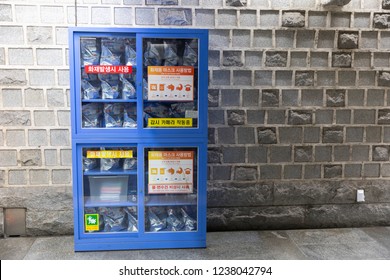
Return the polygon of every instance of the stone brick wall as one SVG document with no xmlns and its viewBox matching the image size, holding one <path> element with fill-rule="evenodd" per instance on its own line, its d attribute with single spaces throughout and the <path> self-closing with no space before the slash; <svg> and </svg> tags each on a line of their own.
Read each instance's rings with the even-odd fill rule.
<svg viewBox="0 0 390 280">
<path fill-rule="evenodd" d="M 39 0 L 30 1 L 9 0 L 0 3 L 0 207 L 27 207 L 27 228 L 30 235 L 72 233 L 71 158 L 69 120 L 69 82 L 67 26 L 81 26 L 206 28 L 210 30 L 209 62 L 209 148 L 208 229 L 215 230 L 390 225 L 390 116 L 390 15 L 390 0 L 354 0 L 342 7 L 324 7 L 321 0 Z M 356 203 L 356 189 L 365 189 L 366 203 Z"/>
</svg>

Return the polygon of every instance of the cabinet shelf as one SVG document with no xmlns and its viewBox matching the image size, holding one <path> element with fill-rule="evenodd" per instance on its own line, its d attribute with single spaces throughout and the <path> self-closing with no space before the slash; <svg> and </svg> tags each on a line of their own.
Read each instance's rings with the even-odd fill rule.
<svg viewBox="0 0 390 280">
<path fill-rule="evenodd" d="M 137 99 L 82 99 L 81 101 L 84 103 L 136 103 L 137 101 Z"/>
<path fill-rule="evenodd" d="M 192 194 L 190 195 L 154 195 L 150 196 L 146 195 L 145 198 L 145 206 L 165 206 L 196 205 L 197 203 L 197 196 L 196 194 Z"/>
<path fill-rule="evenodd" d="M 104 202 L 95 202 L 90 200 L 92 199 L 88 198 L 85 198 L 84 201 L 84 206 L 89 208 L 96 207 L 128 207 L 137 206 L 137 202 L 133 202 L 129 201 L 125 202 L 108 202 L 110 201 Z"/>
<path fill-rule="evenodd" d="M 92 169 L 94 170 L 84 171 L 84 175 L 87 176 L 100 176 L 113 175 L 133 175 L 133 176 L 137 175 L 137 170 L 128 170 L 118 169 L 110 171 L 102 171 L 99 169 Z"/>
</svg>

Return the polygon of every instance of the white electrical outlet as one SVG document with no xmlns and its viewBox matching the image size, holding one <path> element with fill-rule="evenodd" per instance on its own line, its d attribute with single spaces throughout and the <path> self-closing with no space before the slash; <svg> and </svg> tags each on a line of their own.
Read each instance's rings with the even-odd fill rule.
<svg viewBox="0 0 390 280">
<path fill-rule="evenodd" d="M 365 197 L 364 190 L 357 190 L 357 202 L 363 202 L 365 201 Z"/>
</svg>

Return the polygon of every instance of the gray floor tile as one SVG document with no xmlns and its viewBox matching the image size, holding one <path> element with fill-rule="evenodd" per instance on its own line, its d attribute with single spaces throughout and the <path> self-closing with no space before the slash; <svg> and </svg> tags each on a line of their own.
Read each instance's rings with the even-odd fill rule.
<svg viewBox="0 0 390 280">
<path fill-rule="evenodd" d="M 287 231 L 288 236 L 298 245 L 329 244 L 340 244 L 351 243 L 368 242 L 372 242 L 375 240 L 361 230 L 359 229 L 343 228 L 338 229 L 329 229 L 295 230 L 291 230 Z"/>
<path fill-rule="evenodd" d="M 54 237 L 45 237 L 37 238 L 26 255 L 24 259 L 47 260 L 63 260 L 74 259 L 75 255 L 73 248 L 73 236 L 56 236 Z"/>
<path fill-rule="evenodd" d="M 362 228 L 360 229 L 383 246 L 390 250 L 390 227 L 371 227 L 369 228 Z"/>
<path fill-rule="evenodd" d="M 16 238 L 6 238 L 0 239 L 0 259 L 3 260 L 19 260 L 23 259 L 30 249 L 36 238 L 29 238 L 20 237 Z"/>
<path fill-rule="evenodd" d="M 308 258 L 314 260 L 386 260 L 390 258 L 390 254 L 388 250 L 376 242 L 367 242 L 365 243 L 359 243 L 337 244 L 328 244 L 325 246 L 321 244 L 311 245 L 304 245 L 300 246 L 301 249 Z"/>
</svg>

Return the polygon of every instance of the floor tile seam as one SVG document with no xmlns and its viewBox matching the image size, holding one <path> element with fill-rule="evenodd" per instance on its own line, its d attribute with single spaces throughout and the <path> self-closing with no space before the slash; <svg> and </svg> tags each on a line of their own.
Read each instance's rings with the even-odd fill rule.
<svg viewBox="0 0 390 280">
<path fill-rule="evenodd" d="M 301 252 L 306 259 L 310 259 L 310 258 L 300 247 L 290 235 L 286 230 L 287 237 L 288 235 L 288 240 L 291 241 L 292 244 L 297 248 L 299 252 Z"/>
<path fill-rule="evenodd" d="M 39 237 L 35 237 L 34 240 L 29 247 L 27 251 L 26 249 L 26 253 L 24 255 L 22 260 L 26 260 L 27 255 L 29 254 L 33 246 L 37 241 Z"/>
</svg>

